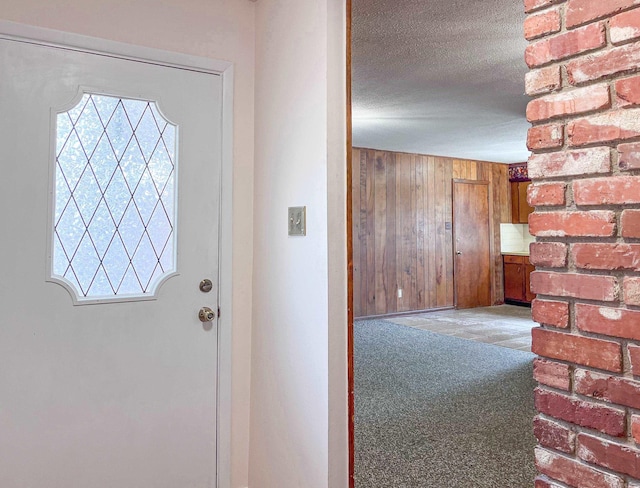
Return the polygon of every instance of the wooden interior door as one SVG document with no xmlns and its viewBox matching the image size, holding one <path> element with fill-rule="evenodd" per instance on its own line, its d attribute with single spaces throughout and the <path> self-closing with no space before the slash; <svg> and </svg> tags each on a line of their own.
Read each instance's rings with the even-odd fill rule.
<svg viewBox="0 0 640 488">
<path fill-rule="evenodd" d="M 485 181 L 454 180 L 453 185 L 454 256 L 455 308 L 471 308 L 491 305 L 491 266 L 489 192 L 489 184 Z"/>
</svg>

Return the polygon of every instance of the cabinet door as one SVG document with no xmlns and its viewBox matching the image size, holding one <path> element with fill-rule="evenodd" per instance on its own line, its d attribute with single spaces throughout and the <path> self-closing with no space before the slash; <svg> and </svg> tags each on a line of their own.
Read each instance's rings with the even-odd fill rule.
<svg viewBox="0 0 640 488">
<path fill-rule="evenodd" d="M 531 292 L 530 287 L 530 275 L 536 268 L 527 261 L 524 266 L 525 278 L 525 298 L 527 302 L 530 302 L 537 297 L 535 294 Z"/>
<path fill-rule="evenodd" d="M 533 208 L 528 204 L 527 197 L 527 189 L 531 182 L 518 182 L 518 202 L 519 200 L 518 218 L 520 223 L 528 223 L 528 218 L 529 214 L 533 212 Z"/>
<path fill-rule="evenodd" d="M 509 263 L 505 262 L 504 265 L 504 277 L 505 299 L 522 301 L 525 299 L 524 288 L 524 278 L 523 280 L 524 265 L 522 264 Z"/>
<path fill-rule="evenodd" d="M 528 215 L 533 212 L 534 209 L 528 204 L 527 197 L 527 190 L 530 183 L 528 180 L 523 182 L 510 182 L 511 198 L 511 220 L 513 224 L 528 223 Z"/>
<path fill-rule="evenodd" d="M 518 182 L 510 182 L 511 206 L 511 222 L 515 224 L 519 223 L 519 200 L 520 196 L 519 195 Z"/>
</svg>

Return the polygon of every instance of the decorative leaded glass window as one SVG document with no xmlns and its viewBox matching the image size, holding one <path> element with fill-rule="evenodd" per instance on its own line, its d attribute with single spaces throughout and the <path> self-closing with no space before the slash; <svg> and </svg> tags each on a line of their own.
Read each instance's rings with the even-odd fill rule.
<svg viewBox="0 0 640 488">
<path fill-rule="evenodd" d="M 177 127 L 165 119 L 154 102 L 87 93 L 73 109 L 57 114 L 55 121 L 55 157 L 51 278 L 63 284 L 74 293 L 76 302 L 153 297 L 160 282 L 176 271 L 175 221 L 176 217 L 176 141 Z"/>
</svg>

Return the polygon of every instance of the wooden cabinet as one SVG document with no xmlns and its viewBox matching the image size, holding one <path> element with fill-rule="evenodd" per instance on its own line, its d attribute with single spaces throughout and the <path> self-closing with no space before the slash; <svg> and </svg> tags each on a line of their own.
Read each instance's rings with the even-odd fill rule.
<svg viewBox="0 0 640 488">
<path fill-rule="evenodd" d="M 530 288 L 530 275 L 534 268 L 530 263 L 528 256 L 512 255 L 503 255 L 504 269 L 504 278 L 505 300 L 514 302 L 529 303 L 535 298 L 535 294 L 531 293 Z"/>
<path fill-rule="evenodd" d="M 511 198 L 511 207 L 512 223 L 528 223 L 528 215 L 533 212 L 533 208 L 527 203 L 527 191 L 530 181 L 524 181 L 520 182 L 510 182 Z"/>
<path fill-rule="evenodd" d="M 530 263 L 528 257 L 527 257 L 524 264 L 525 268 L 525 301 L 530 303 L 533 299 L 537 298 L 535 294 L 531 292 L 530 280 L 530 276 L 533 271 L 535 271 L 535 267 Z"/>
</svg>

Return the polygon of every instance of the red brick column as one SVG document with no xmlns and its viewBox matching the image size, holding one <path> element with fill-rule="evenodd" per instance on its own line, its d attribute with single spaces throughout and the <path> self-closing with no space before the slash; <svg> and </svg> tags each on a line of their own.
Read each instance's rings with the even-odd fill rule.
<svg viewBox="0 0 640 488">
<path fill-rule="evenodd" d="M 531 276 L 531 287 L 538 297 L 531 306 L 534 318 L 541 326 L 533 331 L 533 351 L 540 356 L 535 361 L 534 375 L 539 384 L 535 393 L 536 417 L 533 430 L 538 440 L 535 457 L 539 475 L 535 488 L 640 488 L 640 0 L 524 0 L 526 13 L 525 36 L 530 42 L 524 58 L 531 69 L 526 78 L 526 92 L 533 97 L 526 114 L 532 125 L 527 142 L 533 153 L 529 161 L 530 188 L 529 201 L 537 209 L 530 217 L 530 232 L 538 238 L 531 248 L 531 262 L 538 268 Z"/>
</svg>

